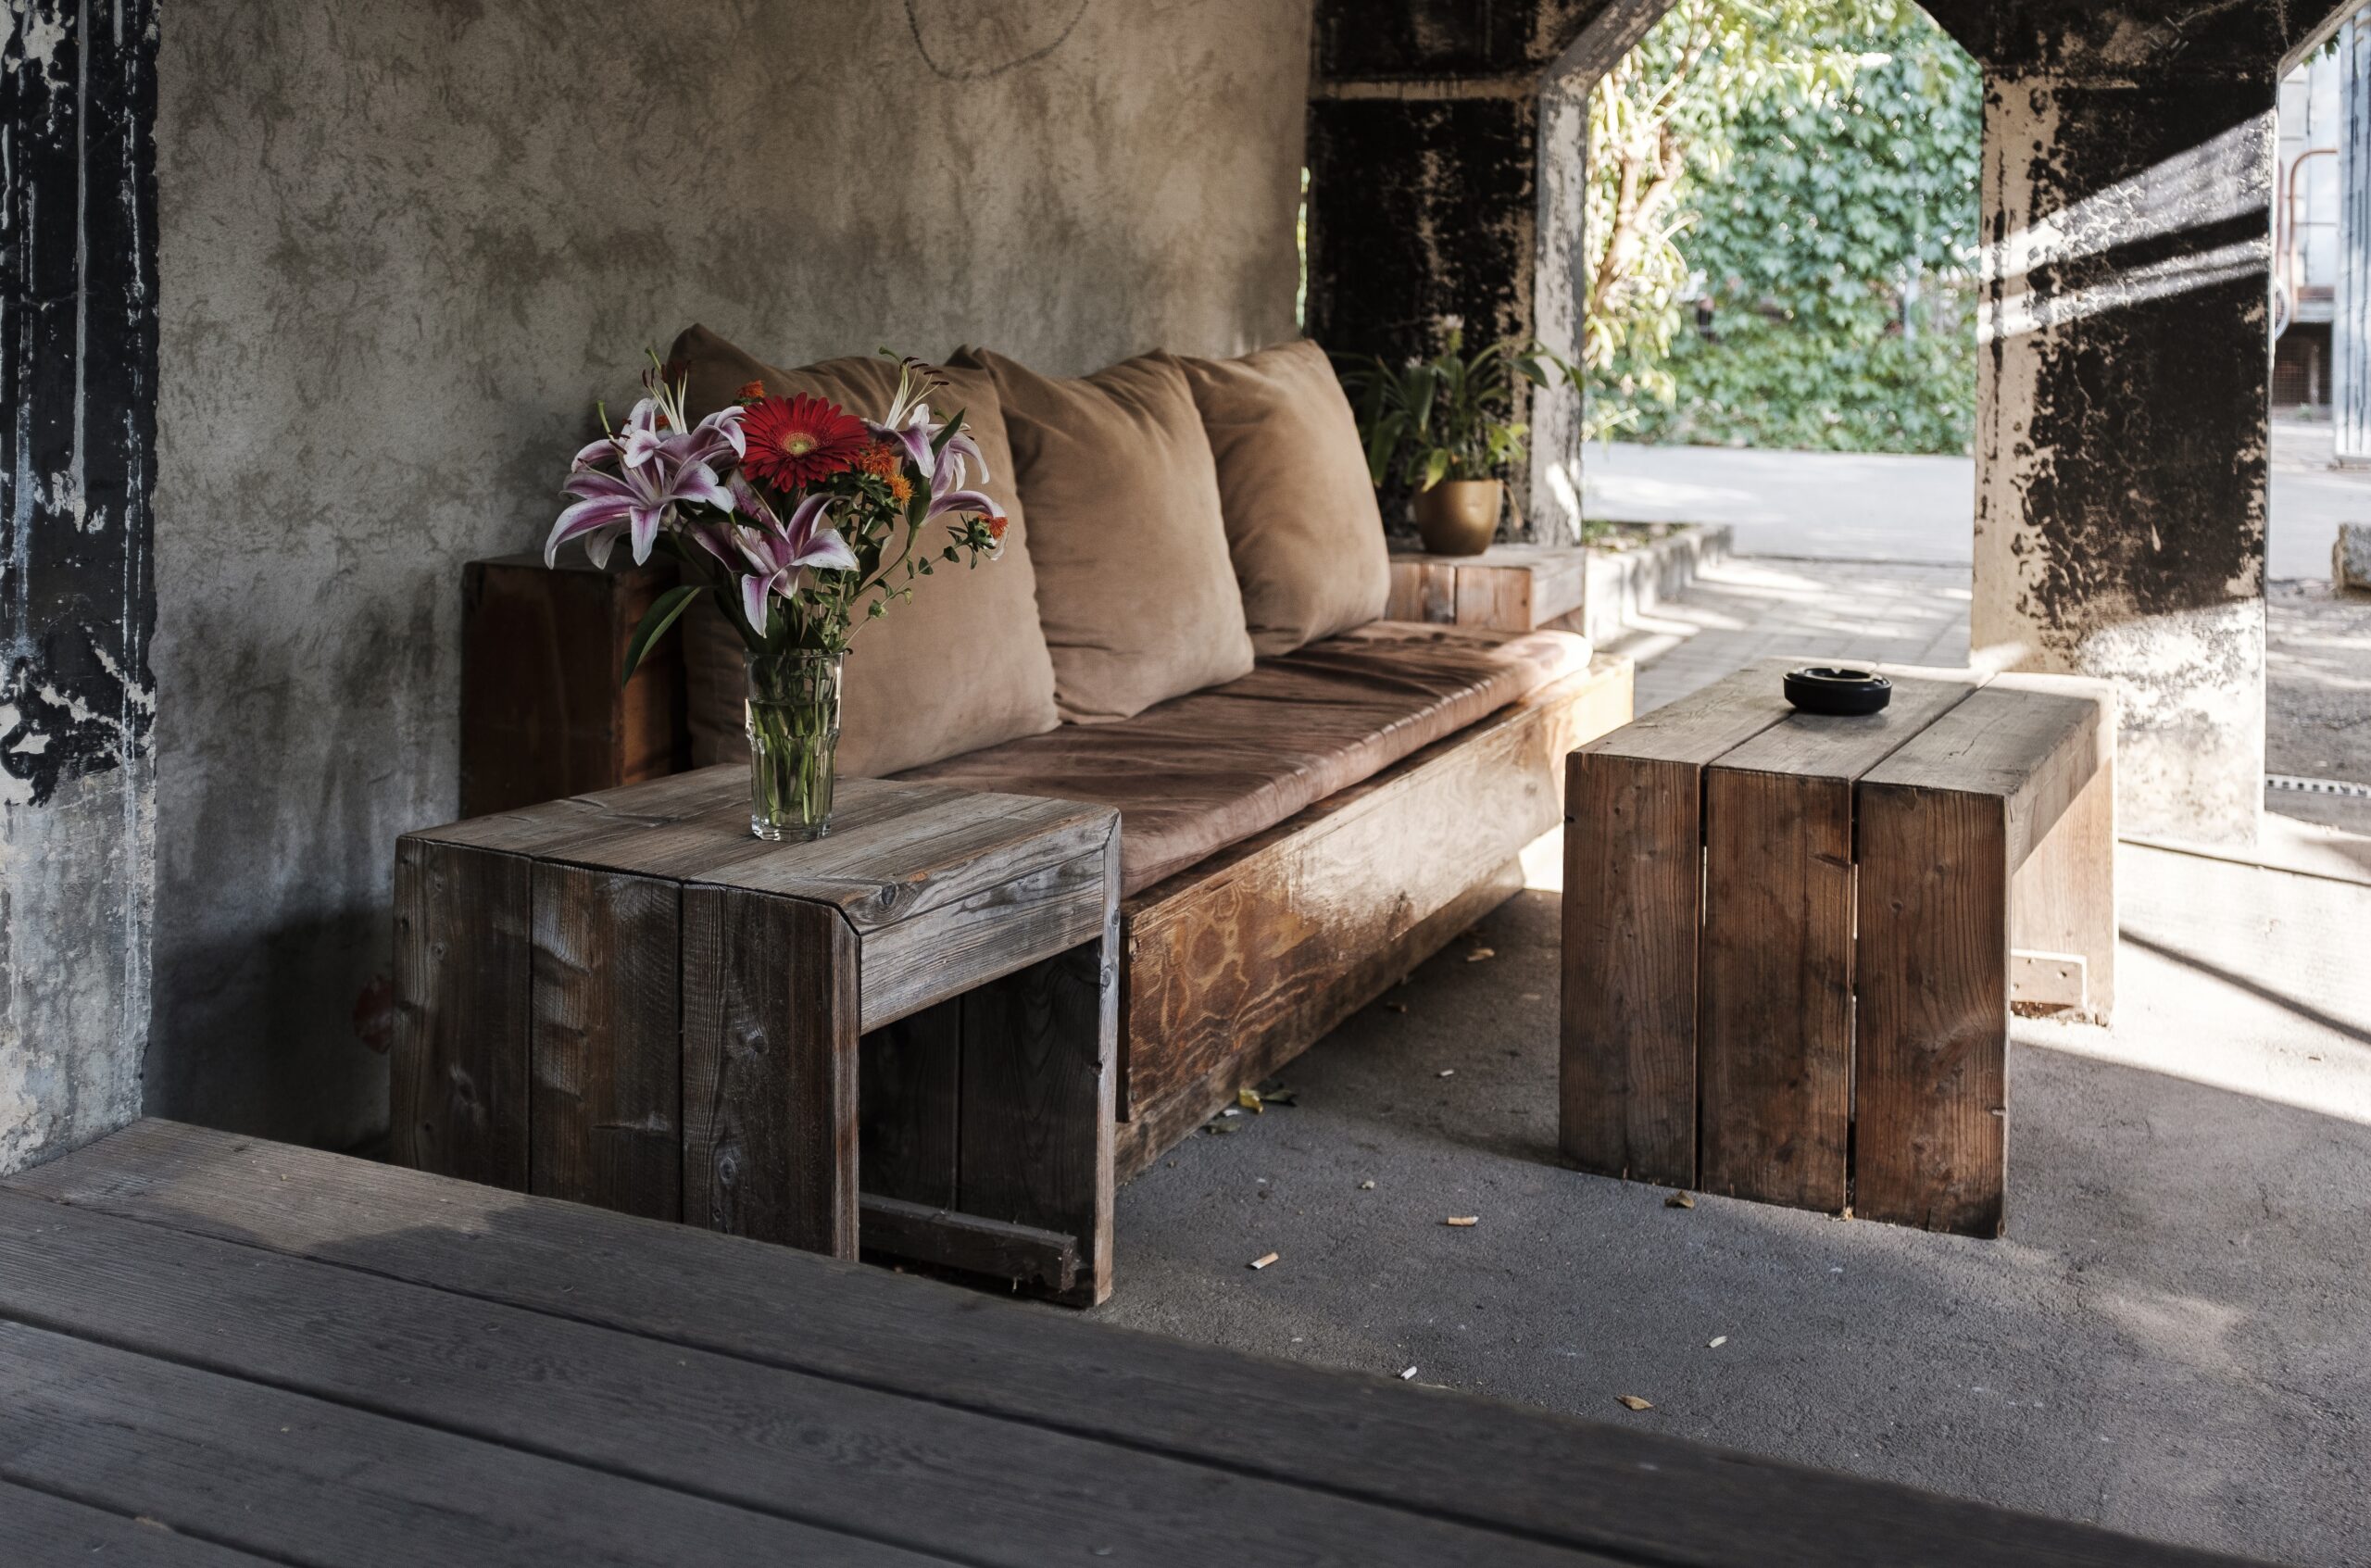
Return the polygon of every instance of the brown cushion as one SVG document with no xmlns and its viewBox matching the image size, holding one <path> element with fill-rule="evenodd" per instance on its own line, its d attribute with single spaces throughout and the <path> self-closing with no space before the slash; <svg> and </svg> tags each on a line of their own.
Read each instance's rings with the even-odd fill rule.
<svg viewBox="0 0 2371 1568">
<path fill-rule="evenodd" d="M 1270 827 L 1546 684 L 1587 667 L 1592 649 L 1585 637 L 1552 631 L 1515 633 L 1402 622 L 1377 621 L 1286 655 L 1260 660 L 1254 671 L 1236 682 L 1159 704 L 1121 723 L 1070 726 L 909 771 L 904 778 L 1107 804 L 1123 812 L 1123 891 L 1130 895 Z"/>
<path fill-rule="evenodd" d="M 1389 568 L 1383 525 L 1352 410 L 1324 351 L 1304 339 L 1228 360 L 1181 358 L 1214 456 L 1226 534 L 1254 647 L 1261 656 L 1276 655 L 1381 618 L 1388 597 Z"/>
<path fill-rule="evenodd" d="M 875 776 L 1049 729 L 1057 723 L 1053 669 L 1036 615 L 1037 585 L 1025 517 L 1014 485 L 1014 463 L 991 377 L 977 369 L 948 368 L 947 390 L 931 398 L 935 414 L 964 413 L 991 471 L 984 487 L 1011 520 L 999 556 L 968 570 L 939 562 L 934 574 L 914 579 L 912 599 L 891 605 L 885 616 L 857 627 L 844 673 L 840 771 L 850 776 Z M 687 367 L 687 413 L 696 419 L 735 399 L 744 383 L 761 380 L 772 393 L 819 395 L 870 419 L 885 414 L 897 383 L 897 366 L 884 357 L 848 358 L 786 371 L 763 364 L 712 332 L 695 325 L 678 337 L 671 355 Z M 685 621 L 694 761 L 703 765 L 744 757 L 742 643 L 717 607 L 705 602 Z"/>
<path fill-rule="evenodd" d="M 993 352 L 966 350 L 955 362 L 979 365 L 993 373 L 1015 460 L 1019 490 L 1030 521 L 1040 624 L 1052 655 L 1058 709 L 1065 721 L 1097 723 L 1129 718 L 1160 700 L 1236 678 L 1250 670 L 1254 657 L 1227 548 L 1213 460 L 1183 368 L 1164 356 L 1141 356 L 1082 379 L 1047 378 Z"/>
</svg>

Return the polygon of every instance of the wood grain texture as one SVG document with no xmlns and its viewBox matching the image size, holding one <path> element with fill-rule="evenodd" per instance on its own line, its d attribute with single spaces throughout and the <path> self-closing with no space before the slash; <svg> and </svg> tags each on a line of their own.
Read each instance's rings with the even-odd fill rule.
<svg viewBox="0 0 2371 1568">
<path fill-rule="evenodd" d="M 1271 1030 L 1246 1039 L 1240 1050 L 1216 1054 L 1202 1073 L 1155 1099 L 1140 1103 L 1132 1118 L 1120 1122 L 1116 1135 L 1116 1169 L 1123 1181 L 1141 1171 L 1236 1099 L 1237 1089 L 1273 1076 L 1304 1050 L 1429 959 L 1457 936 L 1524 887 L 1521 860 L 1512 859 L 1487 874 L 1467 879 L 1450 901 L 1397 935 L 1360 952 L 1310 985 L 1298 1028 Z"/>
<path fill-rule="evenodd" d="M 682 1218 L 683 1137 L 678 885 L 671 883 L 539 861 L 533 866 L 532 1135 L 531 1191 L 662 1220 Z"/>
<path fill-rule="evenodd" d="M 1068 1234 L 960 1212 L 946 1206 L 911 1202 L 866 1193 L 860 1202 L 863 1249 L 956 1272 L 1041 1286 L 1059 1297 L 1072 1294 L 1077 1289 L 1080 1262 L 1076 1237 Z"/>
<path fill-rule="evenodd" d="M 1457 624 L 1467 628 L 1528 632 L 1537 625 L 1534 578 L 1529 571 L 1521 569 L 1489 568 L 1470 565 L 1458 568 L 1457 598 Z"/>
<path fill-rule="evenodd" d="M 17 1568 L 68 1562 L 244 1564 L 261 1560 L 343 1568 L 404 1568 L 426 1562 L 532 1568 L 681 1564 L 687 1541 L 719 1561 L 852 1562 L 910 1568 L 941 1561 L 420 1424 L 15 1323 L 0 1323 L 0 1445 L 11 1452 L 2 1466 L 32 1482 L 99 1499 L 154 1523 L 107 1539 L 107 1554 L 94 1558 L 8 1553 L 16 1492 L 0 1487 L 0 1560 Z M 204 1546 L 196 1535 L 243 1549 Z M 157 1554 L 118 1558 L 119 1549 Z"/>
<path fill-rule="evenodd" d="M 1913 1490 L 1702 1448 L 1635 1424 L 1583 1423 L 1472 1396 L 1268 1359 L 1000 1304 L 910 1277 L 305 1149 L 167 1123 L 146 1122 L 7 1182 L 53 1206 L 7 1230 L 22 1238 L 88 1212 L 131 1220 L 125 1272 L 138 1283 L 165 1269 L 138 1231 L 177 1232 L 236 1242 L 245 1273 L 272 1256 L 332 1266 L 355 1289 L 361 1322 L 380 1316 L 374 1291 L 395 1282 L 433 1287 L 455 1312 L 519 1307 L 564 1334 L 595 1324 L 684 1348 L 913 1398 L 935 1411 L 990 1415 L 1446 1519 L 1615 1558 L 1702 1568 L 1825 1568 L 1842 1562 L 2031 1568 L 2200 1568 L 2229 1560 Z M 521 1345 L 546 1342 L 540 1331 L 493 1334 L 442 1373 L 470 1395 L 469 1368 L 484 1353 L 499 1406 Z M 352 1328 L 330 1317 L 287 1346 L 334 1372 L 346 1363 L 316 1336 Z M 1488 1537 L 1451 1546 L 1438 1562 L 1496 1561 Z M 624 1436 L 650 1435 L 634 1405 L 611 1406 Z M 900 1480 L 927 1505 L 935 1474 L 916 1470 Z M 1078 1503 L 1094 1514 L 1127 1493 L 1097 1491 Z M 606 1476 L 621 1510 L 640 1506 L 620 1476 Z M 1157 1547 L 1146 1561 L 1174 1561 L 1186 1534 Z M 71 1289 L 59 1290 L 54 1311 L 80 1312 Z M 741 1405 L 704 1412 L 712 1427 Z M 668 1362 L 661 1382 L 690 1371 Z M 277 1424 L 251 1424 L 267 1441 Z"/>
<path fill-rule="evenodd" d="M 1223 1518 L 1228 1562 L 1253 1567 L 1315 1564 L 1418 1568 L 1480 1558 L 1514 1568 L 1574 1562 L 1571 1550 L 1426 1516 L 1003 1418 L 540 1312 L 490 1303 L 87 1212 L 64 1216 L 42 1200 L 0 1191 L 0 1316 L 44 1326 L 72 1319 L 77 1333 L 144 1357 L 203 1364 L 222 1374 L 533 1453 L 792 1522 L 997 1568 L 1091 1560 L 1099 1546 L 1120 1562 L 1165 1563 Z M 797 1293 L 774 1304 L 787 1317 L 804 1303 Z M 702 1282 L 693 1274 L 679 1285 L 696 1298 Z"/>
<path fill-rule="evenodd" d="M 1701 935 L 1699 1009 L 1700 1179 L 1706 1191 L 1835 1212 L 1847 1208 L 1850 1098 L 1851 970 L 1854 901 L 1850 784 L 1713 769 L 1706 782 L 1706 912 Z"/>
<path fill-rule="evenodd" d="M 396 1029 L 391 1055 L 391 1127 L 395 1156 L 418 1169 L 519 1190 L 529 1184 L 530 880 L 525 860 L 407 837 L 397 843 L 395 908 Z"/>
<path fill-rule="evenodd" d="M 859 1176 L 862 1193 L 934 1207 L 952 1207 L 958 1200 L 962 1056 L 962 999 L 959 995 L 882 1028 L 863 1033 L 859 1047 Z"/>
<path fill-rule="evenodd" d="M 556 571 L 532 554 L 472 561 L 463 571 L 459 809 L 472 817 L 657 777 L 680 770 L 689 759 L 682 639 L 670 637 L 655 646 L 629 682 L 619 682 L 628 641 L 653 602 L 676 582 L 676 568 L 664 560 L 603 572 L 572 553 Z"/>
<path fill-rule="evenodd" d="M 1705 1191 L 1840 1212 L 1849 1203 L 1855 904 L 1852 805 L 1855 781 L 1976 689 L 1974 683 L 1898 676 L 1891 706 L 1880 715 L 1846 720 L 1793 713 L 1733 747 L 1708 767 L 1705 783 L 1705 918 L 1700 939 L 1699 1014 L 1700 1177 Z"/>
<path fill-rule="evenodd" d="M 1078 1305 L 1108 1298 L 1111 1286 L 1114 1179 L 1112 1099 L 1117 1022 L 1108 999 L 1117 982 L 1098 940 L 964 995 L 960 1199 L 964 1212 L 1073 1236 L 1081 1271 Z"/>
<path fill-rule="evenodd" d="M 858 1246 L 857 1087 L 859 948 L 856 935 L 835 908 L 731 889 L 694 886 L 683 890 L 684 1219 L 709 1228 L 853 1259 Z"/>
<path fill-rule="evenodd" d="M 1390 566 L 1389 587 L 1384 619 L 1396 621 L 1453 624 L 1457 614 L 1457 568 L 1430 558 L 1394 557 Z"/>
<path fill-rule="evenodd" d="M 109 1511 L 37 1490 L 0 1481 L 0 1562 L 37 1568 L 51 1564 L 98 1563 L 109 1568 L 254 1568 L 269 1560 L 178 1533 L 153 1516 Z"/>
<path fill-rule="evenodd" d="M 1312 1042 L 1406 970 L 1378 972 L 1379 955 L 1404 955 L 1403 937 L 1501 868 L 1562 820 L 1562 759 L 1576 743 L 1624 722 L 1629 712 L 1632 671 L 1627 659 L 1603 657 L 1584 671 L 1173 878 L 1140 893 L 1124 905 L 1123 1052 L 1128 1116 L 1160 1115 L 1165 1126 L 1185 1126 Z"/>
<path fill-rule="evenodd" d="M 1861 926 L 1858 956 L 1853 1209 L 1861 1217 L 1982 1236 L 2000 1236 L 2003 1221 L 2010 1002 L 2008 904 L 2012 831 L 2004 796 L 1863 781 L 1859 798 Z"/>
<path fill-rule="evenodd" d="M 1698 946 L 1702 919 L 1701 767 L 1688 762 L 1636 759 L 1584 749 L 1570 756 L 1567 784 L 1560 1005 L 1560 1147 L 1565 1157 L 1585 1171 L 1691 1187 L 1697 1181 L 1697 1035 Z"/>
</svg>

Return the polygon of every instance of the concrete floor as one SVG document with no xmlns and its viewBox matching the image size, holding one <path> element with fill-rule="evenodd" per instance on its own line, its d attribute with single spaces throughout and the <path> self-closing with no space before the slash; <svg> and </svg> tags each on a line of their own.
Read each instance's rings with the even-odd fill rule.
<svg viewBox="0 0 2371 1568">
<path fill-rule="evenodd" d="M 2174 1540 L 2308 1563 L 2371 1562 L 2371 1314 L 2362 1268 L 2371 1239 L 2371 1126 L 2365 1125 L 2371 1034 L 2321 1024 L 2127 944 L 2124 1014 L 2114 1032 L 2020 1022 L 2013 1048 L 2010 1236 L 1988 1243 L 1711 1198 L 1677 1210 L 1656 1189 L 1562 1170 L 1554 1153 L 1556 896 L 1522 894 L 1402 986 L 1311 1050 L 1285 1074 L 1298 1103 L 1223 1121 L 1234 1133 L 1198 1135 L 1123 1190 L 1119 1216 L 1121 1288 L 1098 1317 L 1239 1348 L 1422 1380 Z M 2131 1058 L 2275 1052 L 2300 1062 L 2339 1114 L 2203 1086 L 2183 1077 L 2098 1058 L 2119 1051 Z M 1614 1401 L 1626 1393 L 1655 1406 L 1634 1415 Z"/>
<path fill-rule="evenodd" d="M 2120 1011 L 2113 1030 L 2021 1021 L 2013 1038 L 2008 1237 L 1985 1243 L 1710 1198 L 1679 1210 L 1659 1190 L 1563 1170 L 1555 1154 L 1556 854 L 1544 845 L 1528 890 L 1287 1069 L 1297 1104 L 1221 1119 L 1125 1187 L 1119 1205 L 1119 1293 L 1095 1316 L 1249 1350 L 1423 1380 L 2174 1540 L 2301 1563 L 2371 1563 L 2371 983 L 2352 958 L 2371 920 L 2371 865 L 2351 880 L 2283 874 L 2126 847 Z M 1759 652 L 1815 651 L 1948 664 L 1964 657 L 1964 568 L 1737 560 L 1637 638 L 1642 708 L 1668 700 Z M 2371 630 L 2326 595 L 2274 604 L 2275 709 L 2295 719 L 2284 759 L 2352 769 L 2371 680 Z"/>
</svg>

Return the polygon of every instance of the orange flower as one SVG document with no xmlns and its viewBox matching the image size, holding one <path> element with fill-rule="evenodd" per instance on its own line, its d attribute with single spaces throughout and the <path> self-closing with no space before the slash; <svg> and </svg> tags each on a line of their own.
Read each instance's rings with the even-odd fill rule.
<svg viewBox="0 0 2371 1568">
<path fill-rule="evenodd" d="M 742 386 L 737 394 L 736 400 L 745 404 L 761 399 L 767 395 L 764 383 L 759 380 L 752 380 Z"/>
<path fill-rule="evenodd" d="M 1000 514 L 987 514 L 984 520 L 992 539 L 1000 544 L 1009 526 L 1009 518 Z"/>
</svg>

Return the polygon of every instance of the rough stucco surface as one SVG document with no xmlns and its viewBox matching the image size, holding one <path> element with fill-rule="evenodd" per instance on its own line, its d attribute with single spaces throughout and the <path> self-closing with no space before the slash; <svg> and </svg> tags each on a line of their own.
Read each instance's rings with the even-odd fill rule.
<svg viewBox="0 0 2371 1568">
<path fill-rule="evenodd" d="M 1985 312 L 1981 332 L 1973 641 L 1980 659 L 2116 678 L 2124 695 L 2118 779 L 2126 831 L 2205 841 L 2251 842 L 2260 811 L 2264 738 L 2264 562 L 2267 469 L 2269 219 L 2275 148 L 2270 78 L 2101 84 L 1991 75 L 1987 99 Z"/>
<path fill-rule="evenodd" d="M 1291 0 L 1056 0 L 613 5 L 404 0 L 351 7 L 189 0 L 168 12 L 160 64 L 163 334 L 159 518 L 159 878 L 150 1110 L 334 1146 L 367 1138 L 383 1123 L 388 892 L 395 836 L 455 812 L 460 563 L 537 544 L 554 511 L 553 485 L 598 399 L 629 391 L 638 352 L 698 320 L 779 363 L 891 345 L 929 355 L 978 340 L 1053 372 L 1080 371 L 1151 346 L 1224 354 L 1292 336 L 1309 14 Z"/>
</svg>

